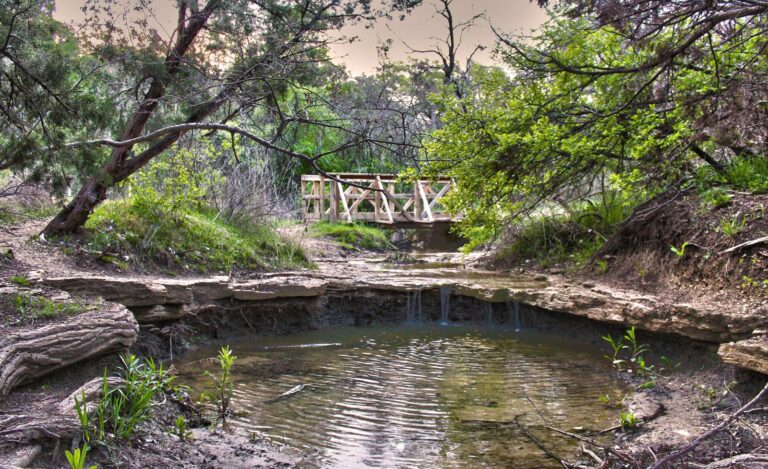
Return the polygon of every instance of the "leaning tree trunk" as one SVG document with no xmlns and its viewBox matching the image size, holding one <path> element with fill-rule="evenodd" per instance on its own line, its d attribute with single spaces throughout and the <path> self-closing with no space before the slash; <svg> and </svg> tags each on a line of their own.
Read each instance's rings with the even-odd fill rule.
<svg viewBox="0 0 768 469">
<path fill-rule="evenodd" d="M 149 119 L 153 115 L 166 92 L 166 80 L 174 75 L 179 71 L 182 61 L 192 44 L 211 16 L 222 4 L 222 0 L 209 0 L 205 8 L 186 17 L 187 7 L 185 1 L 179 4 L 178 36 L 174 47 L 168 54 L 164 62 L 165 71 L 163 79 L 157 76 L 149 77 L 151 84 L 138 108 L 134 113 L 120 137 L 120 141 L 130 140 L 141 135 Z M 98 174 L 89 178 L 74 198 L 45 228 L 45 234 L 66 234 L 75 232 L 84 225 L 94 208 L 104 200 L 109 189 L 140 168 L 143 164 L 136 165 L 135 158 L 128 159 L 132 146 L 128 145 L 114 148 L 109 160 L 101 169 Z"/>
</svg>

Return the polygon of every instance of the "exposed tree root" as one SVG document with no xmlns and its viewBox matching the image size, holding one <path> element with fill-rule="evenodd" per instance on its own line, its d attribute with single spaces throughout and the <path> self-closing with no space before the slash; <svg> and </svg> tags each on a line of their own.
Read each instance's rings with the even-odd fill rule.
<svg viewBox="0 0 768 469">
<path fill-rule="evenodd" d="M 13 388 L 56 370 L 90 358 L 127 349 L 133 345 L 136 340 L 138 332 L 138 325 L 132 313 L 121 305 L 112 304 L 101 311 L 84 313 L 46 326 L 14 332 L 0 338 L 0 397 L 7 396 Z"/>
<path fill-rule="evenodd" d="M 75 405 L 75 398 L 80 399 L 84 395 L 90 411 L 92 403 L 96 402 L 101 392 L 103 378 L 95 378 L 85 384 L 60 402 L 53 402 L 45 409 L 36 408 L 30 413 L 25 412 L 16 414 L 0 415 L 0 437 L 6 441 L 18 444 L 34 442 L 45 439 L 72 439 L 80 430 L 81 426 L 77 416 Z M 108 378 L 109 385 L 115 387 L 123 381 L 116 378 Z"/>
</svg>

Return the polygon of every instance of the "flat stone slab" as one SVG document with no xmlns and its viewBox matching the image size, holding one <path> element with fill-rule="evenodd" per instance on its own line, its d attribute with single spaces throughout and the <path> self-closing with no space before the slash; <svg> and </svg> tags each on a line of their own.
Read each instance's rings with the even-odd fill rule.
<svg viewBox="0 0 768 469">
<path fill-rule="evenodd" d="M 233 284 L 231 287 L 232 294 L 234 299 L 242 301 L 259 301 L 280 298 L 296 298 L 317 297 L 325 293 L 327 286 L 327 282 L 322 280 L 314 279 L 299 280 L 295 278 L 287 278 L 283 279 L 270 279 L 267 281 L 257 281 Z"/>
<path fill-rule="evenodd" d="M 758 335 L 748 339 L 721 344 L 718 350 L 718 354 L 724 362 L 731 364 L 738 367 L 755 371 L 764 374 L 768 374 L 768 336 L 764 335 Z"/>
</svg>

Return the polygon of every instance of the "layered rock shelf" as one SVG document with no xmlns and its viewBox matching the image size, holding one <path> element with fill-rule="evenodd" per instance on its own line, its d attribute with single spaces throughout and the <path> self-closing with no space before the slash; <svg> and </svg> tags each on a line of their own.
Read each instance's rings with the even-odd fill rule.
<svg viewBox="0 0 768 469">
<path fill-rule="evenodd" d="M 38 282 L 78 295 L 99 296 L 108 301 L 119 303 L 131 309 L 139 323 L 152 323 L 182 319 L 209 309 L 222 301 L 255 302 L 271 300 L 320 298 L 324 296 L 374 292 L 402 293 L 450 288 L 452 295 L 468 297 L 491 303 L 516 302 L 538 308 L 578 316 L 605 323 L 637 328 L 658 333 L 673 334 L 695 340 L 725 344 L 720 352 L 726 362 L 764 373 L 768 373 L 768 353 L 756 343 L 764 344 L 765 339 L 751 339 L 753 332 L 766 324 L 765 311 L 730 311 L 718 306 L 669 302 L 657 297 L 629 290 L 623 290 L 591 282 L 577 282 L 559 275 L 513 275 L 495 272 L 467 269 L 459 263 L 444 262 L 440 264 L 418 266 L 394 266 L 368 259 L 341 263 L 321 264 L 319 270 L 266 274 L 252 280 L 235 280 L 224 276 L 192 279 L 171 279 L 93 276 L 46 277 L 42 272 L 35 275 Z"/>
</svg>

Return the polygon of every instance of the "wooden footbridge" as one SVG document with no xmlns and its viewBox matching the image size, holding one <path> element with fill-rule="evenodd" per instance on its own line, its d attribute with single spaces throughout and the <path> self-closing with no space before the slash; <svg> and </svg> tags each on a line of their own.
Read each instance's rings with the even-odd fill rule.
<svg viewBox="0 0 768 469">
<path fill-rule="evenodd" d="M 428 224 L 452 222 L 461 218 L 447 213 L 440 200 L 454 188 L 456 182 L 450 178 L 440 178 L 433 180 L 418 180 L 412 183 L 401 183 L 397 175 L 387 174 L 332 173 L 327 175 L 302 175 L 302 215 L 305 220 L 310 221 L 373 222 L 383 224 Z"/>
</svg>

